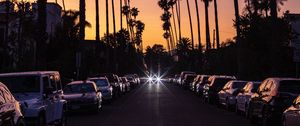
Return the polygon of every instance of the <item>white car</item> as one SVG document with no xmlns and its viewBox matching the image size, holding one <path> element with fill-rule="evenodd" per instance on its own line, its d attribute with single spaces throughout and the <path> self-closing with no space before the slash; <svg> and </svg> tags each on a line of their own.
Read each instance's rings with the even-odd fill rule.
<svg viewBox="0 0 300 126">
<path fill-rule="evenodd" d="M 63 93 L 60 78 L 59 72 L 53 71 L 41 71 L 39 72 L 28 72 L 8 73 L 0 74 L 0 81 L 4 83 L 10 90 L 14 96 L 21 104 L 26 123 L 31 122 L 35 124 L 40 126 L 49 125 L 62 125 L 60 126 L 66 125 L 66 101 L 62 99 Z"/>
<path fill-rule="evenodd" d="M 246 117 L 248 117 L 248 109 L 250 100 L 252 95 L 256 93 L 258 89 L 259 85 L 260 87 L 261 82 L 248 82 L 241 91 L 236 97 L 237 101 L 236 106 L 236 111 L 239 115 L 241 113 L 245 114 Z"/>
<path fill-rule="evenodd" d="M 283 114 L 283 126 L 300 126 L 300 96 L 298 96 L 294 102 L 292 106 L 291 106 L 286 110 L 285 111 Z"/>
<path fill-rule="evenodd" d="M 87 80 L 95 82 L 98 90 L 100 90 L 102 94 L 102 98 L 105 100 L 112 100 L 113 96 L 113 89 L 108 80 L 106 77 L 98 77 L 100 78 L 94 77 L 96 78 L 90 78 Z"/>
<path fill-rule="evenodd" d="M 222 105 L 226 106 L 227 109 L 229 109 L 233 107 L 235 107 L 236 101 L 236 97 L 237 95 L 244 86 L 246 85 L 247 81 L 231 80 L 233 81 L 229 81 L 218 94 L 219 98 L 219 104 Z"/>
</svg>

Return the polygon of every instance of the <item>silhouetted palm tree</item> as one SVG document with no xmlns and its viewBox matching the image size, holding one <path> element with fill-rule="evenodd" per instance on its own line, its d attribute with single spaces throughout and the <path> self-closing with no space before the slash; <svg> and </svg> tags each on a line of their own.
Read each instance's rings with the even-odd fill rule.
<svg viewBox="0 0 300 126">
<path fill-rule="evenodd" d="M 187 4 L 189 18 L 190 24 L 190 31 L 191 37 L 192 49 L 194 49 L 194 40 L 193 27 L 191 14 L 189 0 L 186 0 Z"/>
<path fill-rule="evenodd" d="M 181 11 L 180 0 L 176 0 L 176 11 L 178 22 L 178 27 L 179 41 L 181 38 Z"/>
<path fill-rule="evenodd" d="M 115 9 L 114 0 L 112 0 L 112 7 L 113 21 L 113 29 L 114 37 L 116 34 L 116 26 L 115 13 Z"/>
<path fill-rule="evenodd" d="M 240 30 L 241 32 L 240 23 L 241 25 L 240 20 L 239 9 L 239 5 L 238 0 L 234 0 L 235 15 L 235 19 L 236 17 L 235 21 L 236 25 L 235 23 L 236 29 L 237 38 L 235 39 L 237 39 L 236 42 L 239 48 L 240 40 Z"/>
<path fill-rule="evenodd" d="M 198 37 L 198 50 L 201 50 L 202 49 L 201 40 L 201 35 L 200 22 L 200 18 L 198 6 L 198 0 L 195 0 L 196 11 L 197 19 L 197 25 L 198 33 L 197 31 Z"/>
<path fill-rule="evenodd" d="M 218 15 L 218 11 L 217 0 L 214 0 L 214 4 L 215 14 L 215 20 L 216 34 L 216 39 L 217 49 L 220 48 L 220 43 L 219 28 Z"/>
<path fill-rule="evenodd" d="M 120 0 L 120 30 L 124 29 L 123 28 L 123 15 L 122 14 L 123 2 L 122 1 L 124 0 Z"/>
<path fill-rule="evenodd" d="M 79 8 L 80 12 L 79 10 L 80 16 L 80 22 L 79 20 L 80 24 L 80 28 L 79 37 L 80 41 L 83 41 L 85 38 L 85 28 L 86 14 L 85 16 L 86 7 L 85 0 L 80 0 L 80 10 Z"/>
<path fill-rule="evenodd" d="M 177 41 L 174 41 L 175 46 L 178 41 L 179 40 L 177 35 L 178 33 L 177 34 L 177 29 L 175 17 L 176 15 L 174 11 L 174 5 L 176 5 L 176 2 L 172 7 L 172 11 L 173 25 L 175 33 L 175 40 Z"/>
<path fill-rule="evenodd" d="M 108 36 L 109 34 L 109 5 L 108 0 L 106 0 L 106 35 Z M 110 37 L 106 37 L 106 42 L 109 42 L 109 38 Z"/>
<path fill-rule="evenodd" d="M 205 8 L 205 16 L 206 30 L 206 50 L 212 49 L 211 48 L 210 33 L 209 22 L 209 16 L 208 12 L 209 2 L 213 1 L 211 0 L 201 0 L 204 2 Z"/>
<path fill-rule="evenodd" d="M 95 0 L 96 4 L 95 2 L 96 6 L 96 41 L 100 41 L 100 22 L 99 17 L 100 19 L 99 14 L 99 0 Z"/>
</svg>

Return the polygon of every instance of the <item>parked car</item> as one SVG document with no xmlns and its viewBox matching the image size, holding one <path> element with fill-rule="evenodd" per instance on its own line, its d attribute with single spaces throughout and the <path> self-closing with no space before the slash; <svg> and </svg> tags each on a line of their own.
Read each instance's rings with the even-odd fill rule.
<svg viewBox="0 0 300 126">
<path fill-rule="evenodd" d="M 130 83 L 130 87 L 133 88 L 137 85 L 133 77 L 129 76 L 126 76 L 126 78 L 129 82 Z"/>
<path fill-rule="evenodd" d="M 196 91 L 196 86 L 201 80 L 201 76 L 203 75 L 197 75 L 194 79 L 192 83 L 190 83 L 190 90 L 194 92 Z"/>
<path fill-rule="evenodd" d="M 110 81 L 108 82 L 112 85 L 113 89 L 113 96 L 116 97 L 121 95 L 121 88 L 122 88 L 121 86 L 117 75 L 110 73 L 103 73 L 105 74 L 100 74 L 100 77 L 105 77 Z"/>
<path fill-rule="evenodd" d="M 178 83 L 178 80 L 180 76 L 180 74 L 176 74 L 172 80 L 172 83 Z"/>
<path fill-rule="evenodd" d="M 261 82 L 248 82 L 243 88 L 239 94 L 238 94 L 236 98 L 237 100 L 236 107 L 236 111 L 238 114 L 243 113 L 247 118 L 248 116 L 248 111 L 249 111 L 248 109 L 250 100 L 252 95 L 257 92 L 259 85 L 260 87 Z"/>
<path fill-rule="evenodd" d="M 218 94 L 219 98 L 219 105 L 223 105 L 224 106 L 228 109 L 230 109 L 236 106 L 236 95 L 237 97 L 238 93 L 240 93 L 242 89 L 247 83 L 247 81 L 234 80 L 230 81 L 229 81 Z"/>
<path fill-rule="evenodd" d="M 126 92 L 126 83 L 123 83 L 122 79 L 120 78 L 122 77 L 118 77 L 118 80 L 120 84 L 120 89 L 122 94 L 125 94 Z"/>
<path fill-rule="evenodd" d="M 190 85 L 193 81 L 197 75 L 195 74 L 186 74 L 182 82 L 182 85 L 183 87 L 188 89 Z"/>
<path fill-rule="evenodd" d="M 178 80 L 178 84 L 181 85 L 183 85 L 183 81 L 185 77 L 186 74 L 197 74 L 195 72 L 187 71 L 182 71 Z"/>
<path fill-rule="evenodd" d="M 97 90 L 100 91 L 101 91 L 102 96 L 103 100 L 107 100 L 108 101 L 112 100 L 113 96 L 113 89 L 108 80 L 106 77 L 97 77 L 93 78 L 90 78 L 87 80 L 95 82 L 97 87 Z"/>
<path fill-rule="evenodd" d="M 14 97 L 9 90 L 4 84 L 0 82 L 0 119 L 0 125 L 3 126 L 25 126 L 24 117 L 21 111 L 22 111 L 21 108 L 20 104 Z"/>
<path fill-rule="evenodd" d="M 211 75 L 201 75 L 200 82 L 199 81 L 196 85 L 196 94 L 200 95 L 201 97 L 203 94 L 204 86 L 207 82 L 208 84 L 208 80 L 210 76 Z"/>
<path fill-rule="evenodd" d="M 262 125 L 277 124 L 281 124 L 282 116 L 283 112 L 290 106 L 291 106 L 294 100 L 300 92 L 300 79 L 290 78 L 267 78 L 267 79 L 263 81 L 258 90 L 258 92 L 253 95 L 252 96 L 249 106 L 249 118 L 250 118 L 252 122 L 258 122 L 262 124 Z"/>
<path fill-rule="evenodd" d="M 63 99 L 63 94 L 59 72 L 53 71 L 42 71 L 38 72 L 26 72 L 8 73 L 0 74 L 0 81 L 4 83 L 10 90 L 14 96 L 21 104 L 26 123 L 33 123 L 40 126 L 56 124 L 57 125 L 66 125 L 66 100 Z"/>
<path fill-rule="evenodd" d="M 218 92 L 220 92 L 226 83 L 232 80 L 233 80 L 237 79 L 233 76 L 221 76 L 213 75 L 215 76 L 211 76 L 208 80 L 208 83 L 204 85 L 203 95 L 203 99 L 209 103 L 218 103 Z"/>
<path fill-rule="evenodd" d="M 121 80 L 122 82 L 125 86 L 125 91 L 128 92 L 130 91 L 130 83 L 127 79 L 126 77 L 121 77 Z"/>
<path fill-rule="evenodd" d="M 289 108 L 284 111 L 283 116 L 283 126 L 300 126 L 300 96 L 298 96 L 294 101 L 292 105 Z"/>
<path fill-rule="evenodd" d="M 102 96 L 101 92 L 97 90 L 97 87 L 95 83 L 91 81 L 75 81 L 66 85 L 66 86 L 64 89 L 64 97 L 68 102 L 68 110 L 72 111 L 81 110 L 91 110 L 96 113 L 100 111 L 102 107 Z"/>
</svg>

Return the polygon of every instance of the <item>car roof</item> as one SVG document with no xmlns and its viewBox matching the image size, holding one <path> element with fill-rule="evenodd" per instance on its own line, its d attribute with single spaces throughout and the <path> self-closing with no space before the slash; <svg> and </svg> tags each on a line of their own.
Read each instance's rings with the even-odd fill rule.
<svg viewBox="0 0 300 126">
<path fill-rule="evenodd" d="M 32 71 L 28 72 L 20 72 L 6 73 L 1 73 L 0 75 L 1 77 L 12 76 L 25 76 L 36 75 L 40 75 L 55 74 L 59 74 L 59 72 L 57 71 Z"/>
<path fill-rule="evenodd" d="M 276 81 L 277 82 L 285 80 L 295 80 L 300 81 L 300 79 L 298 78 L 278 78 L 272 77 L 274 78 L 266 78 L 270 80 L 270 79 Z"/>
</svg>

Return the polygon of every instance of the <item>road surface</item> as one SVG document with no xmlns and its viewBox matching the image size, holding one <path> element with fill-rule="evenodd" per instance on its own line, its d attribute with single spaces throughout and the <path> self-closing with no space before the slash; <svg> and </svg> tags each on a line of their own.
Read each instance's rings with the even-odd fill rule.
<svg viewBox="0 0 300 126">
<path fill-rule="evenodd" d="M 178 86 L 170 84 L 143 84 L 138 87 L 131 92 L 114 101 L 110 104 L 105 104 L 103 110 L 98 114 L 91 114 L 86 112 L 82 112 L 72 113 L 68 119 L 68 125 L 71 126 L 242 126 L 250 126 L 250 122 L 241 116 L 237 116 L 234 112 L 230 112 L 202 102 L 201 98 L 195 95 L 191 92 L 178 87 Z"/>
</svg>

